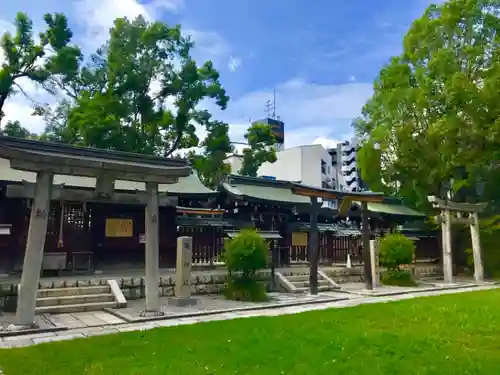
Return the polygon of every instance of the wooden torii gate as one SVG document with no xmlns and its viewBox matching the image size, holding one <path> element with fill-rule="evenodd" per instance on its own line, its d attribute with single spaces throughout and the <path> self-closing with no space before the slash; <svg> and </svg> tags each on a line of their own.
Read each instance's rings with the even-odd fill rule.
<svg viewBox="0 0 500 375">
<path fill-rule="evenodd" d="M 440 199 L 434 196 L 429 196 L 428 200 L 433 206 L 441 211 L 437 218 L 437 222 L 441 224 L 442 236 L 443 268 L 444 281 L 448 283 L 453 283 L 452 245 L 451 228 L 452 224 L 464 224 L 470 226 L 474 264 L 474 275 L 476 282 L 480 282 L 484 281 L 484 271 L 481 253 L 480 236 L 478 213 L 484 211 L 487 205 L 486 203 L 479 203 L 475 204 L 451 202 Z"/>
</svg>

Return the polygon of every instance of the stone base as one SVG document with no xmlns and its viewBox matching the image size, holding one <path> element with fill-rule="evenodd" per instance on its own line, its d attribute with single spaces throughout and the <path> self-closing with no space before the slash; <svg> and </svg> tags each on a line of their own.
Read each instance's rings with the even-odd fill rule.
<svg viewBox="0 0 500 375">
<path fill-rule="evenodd" d="M 196 305 L 200 301 L 196 298 L 190 297 L 170 297 L 172 298 L 168 298 L 168 300 L 167 304 L 171 306 L 183 307 Z"/>
<path fill-rule="evenodd" d="M 162 311 L 154 311 L 144 310 L 139 313 L 139 316 L 142 317 L 150 318 L 153 317 L 160 317 L 165 315 L 166 314 Z"/>
<path fill-rule="evenodd" d="M 30 324 L 23 325 L 19 324 L 11 324 L 8 326 L 2 329 L 1 330 L 5 332 L 16 332 L 30 330 L 37 329 L 39 328 L 38 324 L 34 323 Z"/>
</svg>

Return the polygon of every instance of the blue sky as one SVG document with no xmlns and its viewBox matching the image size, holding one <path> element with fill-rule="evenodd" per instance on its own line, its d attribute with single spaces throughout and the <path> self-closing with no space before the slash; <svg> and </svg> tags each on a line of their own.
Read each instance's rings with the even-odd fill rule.
<svg viewBox="0 0 500 375">
<path fill-rule="evenodd" d="M 265 101 L 272 98 L 272 92 L 276 89 L 277 113 L 286 123 L 285 146 L 313 143 L 327 144 L 352 136 L 350 122 L 359 114 L 363 103 L 371 96 L 372 83 L 381 67 L 393 56 L 401 51 L 402 40 L 412 20 L 420 16 L 432 0 L 357 0 L 343 1 L 321 0 L 162 0 L 137 1 L 133 0 L 15 0 L 0 7 L 0 33 L 9 29 L 17 11 L 25 11 L 35 20 L 35 27 L 41 27 L 42 13 L 58 11 L 67 14 L 77 42 L 89 53 L 106 39 L 107 31 L 114 18 L 122 16 L 134 17 L 142 13 L 149 19 L 182 24 L 186 33 L 192 36 L 196 43 L 194 54 L 199 61 L 211 59 L 221 72 L 222 80 L 231 98 L 228 109 L 222 113 L 216 112 L 217 117 L 230 123 L 233 140 L 241 140 L 250 119 L 255 120 L 264 116 Z M 18 119 L 33 130 L 38 131 L 44 129 L 41 119 L 30 116 L 29 102 L 19 96 L 11 99 L 5 111 L 9 119 Z M 36 88 L 28 87 L 36 98 L 50 103 L 54 100 Z"/>
</svg>

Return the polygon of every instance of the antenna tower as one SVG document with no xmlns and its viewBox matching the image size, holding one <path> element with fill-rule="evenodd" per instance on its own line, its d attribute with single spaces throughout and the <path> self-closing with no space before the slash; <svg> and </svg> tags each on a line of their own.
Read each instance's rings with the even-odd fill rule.
<svg viewBox="0 0 500 375">
<path fill-rule="evenodd" d="M 267 115 L 268 118 L 276 119 L 276 91 L 274 88 L 273 93 L 273 99 L 271 100 L 267 100 L 265 103 L 265 111 Z"/>
</svg>

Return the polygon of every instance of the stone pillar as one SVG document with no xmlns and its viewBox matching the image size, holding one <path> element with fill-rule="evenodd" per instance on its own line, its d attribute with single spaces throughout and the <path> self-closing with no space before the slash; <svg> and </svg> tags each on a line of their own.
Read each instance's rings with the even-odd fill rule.
<svg viewBox="0 0 500 375">
<path fill-rule="evenodd" d="M 480 241 L 480 230 L 478 214 L 476 211 L 475 213 L 471 213 L 471 218 L 474 222 L 470 225 L 471 233 L 472 247 L 474 263 L 474 275 L 476 282 L 484 282 L 484 273 Z"/>
<path fill-rule="evenodd" d="M 442 228 L 443 266 L 444 282 L 449 283 L 453 283 L 453 275 L 452 252 L 452 247 L 451 228 L 452 224 L 451 219 L 451 212 L 448 210 L 443 210 L 442 217 Z"/>
<path fill-rule="evenodd" d="M 371 269 L 373 288 L 376 288 L 380 286 L 380 282 L 379 261 L 379 253 L 378 244 L 377 240 L 370 240 L 370 251 L 371 265 Z"/>
<path fill-rule="evenodd" d="M 26 327 L 35 326 L 35 312 L 37 292 L 39 280 L 43 259 L 43 253 L 46 236 L 47 224 L 50 213 L 50 205 L 53 181 L 53 172 L 38 172 L 36 179 L 35 193 L 31 209 L 29 227 L 20 286 L 19 290 L 17 311 L 16 316 L 16 323 L 22 327 Z"/>
<path fill-rule="evenodd" d="M 192 237 L 179 237 L 177 241 L 176 277 L 175 286 L 175 297 L 168 300 L 169 304 L 177 306 L 183 306 L 192 305 L 197 303 L 197 299 L 191 298 L 191 281 L 192 259 Z"/>
<path fill-rule="evenodd" d="M 145 210 L 145 269 L 146 283 L 145 287 L 146 301 L 146 309 L 143 315 L 147 315 L 152 314 L 157 315 L 161 315 L 160 295 L 159 284 L 160 275 L 159 268 L 159 207 L 158 184 L 151 182 L 146 182 L 147 204 Z"/>
</svg>

